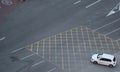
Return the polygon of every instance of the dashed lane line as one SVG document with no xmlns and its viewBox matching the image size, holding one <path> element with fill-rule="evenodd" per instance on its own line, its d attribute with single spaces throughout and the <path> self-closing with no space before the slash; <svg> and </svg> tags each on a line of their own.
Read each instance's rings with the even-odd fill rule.
<svg viewBox="0 0 120 72">
<path fill-rule="evenodd" d="M 12 51 L 11 53 L 15 53 L 25 48 L 23 47 Z"/>
<path fill-rule="evenodd" d="M 32 56 L 36 54 L 31 54 L 26 56 L 22 58 L 19 59 L 23 60 Z"/>
<path fill-rule="evenodd" d="M 81 2 L 81 0 L 79 0 L 74 3 L 72 4 L 77 4 Z"/>
<path fill-rule="evenodd" d="M 57 67 L 51 69 L 47 72 L 51 72 L 55 70 L 56 68 Z"/>
<path fill-rule="evenodd" d="M 41 61 L 32 65 L 32 67 L 34 67 L 42 63 L 44 63 L 44 60 Z"/>
<path fill-rule="evenodd" d="M 103 0 L 98 0 L 86 6 L 86 8 L 88 8 L 100 2 L 101 1 Z"/>
<path fill-rule="evenodd" d="M 95 31 L 99 30 L 103 28 L 116 22 L 120 20 L 120 18 L 117 19 L 111 22 L 100 27 L 96 29 L 93 30 Z"/>
<path fill-rule="evenodd" d="M 107 36 L 119 30 L 120 30 L 120 28 L 118 28 L 104 35 Z"/>
</svg>

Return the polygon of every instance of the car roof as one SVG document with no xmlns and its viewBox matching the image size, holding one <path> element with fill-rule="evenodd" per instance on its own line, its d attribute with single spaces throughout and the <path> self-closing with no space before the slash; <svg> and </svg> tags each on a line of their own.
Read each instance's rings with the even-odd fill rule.
<svg viewBox="0 0 120 72">
<path fill-rule="evenodd" d="M 113 59 L 115 57 L 112 55 L 103 53 L 102 56 L 102 58 Z"/>
</svg>

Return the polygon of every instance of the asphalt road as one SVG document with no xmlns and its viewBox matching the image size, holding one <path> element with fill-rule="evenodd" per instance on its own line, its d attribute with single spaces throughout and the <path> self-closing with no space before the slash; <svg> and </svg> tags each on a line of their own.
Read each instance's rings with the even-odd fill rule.
<svg viewBox="0 0 120 72">
<path fill-rule="evenodd" d="M 0 60 L 4 60 L 6 62 L 2 62 L 5 66 L 10 62 L 5 60 L 11 55 L 11 51 L 26 45 L 50 36 L 78 26 L 86 26 L 103 34 L 110 37 L 115 40 L 119 41 L 120 36 L 119 29 L 119 12 L 118 12 L 113 15 L 106 17 L 106 16 L 109 12 L 119 1 L 120 0 L 80 0 L 82 1 L 74 0 L 51 0 L 53 1 L 44 0 L 38 1 L 40 0 L 34 0 L 36 1 L 29 0 L 24 3 L 17 6 L 13 12 L 11 12 L 11 14 L 5 17 L 0 20 L 0 56 L 1 56 Z M 103 26 L 110 23 L 113 23 L 108 26 Z M 2 72 L 6 72 L 6 71 L 2 69 L 4 71 Z M 1 64 L 1 68 L 3 67 Z"/>
</svg>

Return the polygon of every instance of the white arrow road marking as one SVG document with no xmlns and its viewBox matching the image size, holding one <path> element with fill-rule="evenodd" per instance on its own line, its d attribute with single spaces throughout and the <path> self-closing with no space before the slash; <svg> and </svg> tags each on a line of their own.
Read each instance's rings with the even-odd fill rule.
<svg viewBox="0 0 120 72">
<path fill-rule="evenodd" d="M 77 4 L 82 1 L 80 0 L 79 0 L 76 2 L 72 4 Z"/>
<path fill-rule="evenodd" d="M 120 11 L 120 3 L 118 3 L 106 16 L 106 17 L 116 13 L 116 12 Z"/>
<path fill-rule="evenodd" d="M 2 37 L 1 39 L 0 37 L 0 41 L 4 40 L 6 37 Z"/>
</svg>

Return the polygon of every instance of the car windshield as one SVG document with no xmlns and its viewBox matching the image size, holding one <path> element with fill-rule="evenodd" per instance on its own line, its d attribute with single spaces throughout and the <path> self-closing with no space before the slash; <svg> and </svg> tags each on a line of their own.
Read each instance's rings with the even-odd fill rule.
<svg viewBox="0 0 120 72">
<path fill-rule="evenodd" d="M 97 58 L 101 58 L 102 54 L 98 54 Z"/>
<path fill-rule="evenodd" d="M 115 56 L 113 60 L 115 62 L 116 61 Z"/>
</svg>

